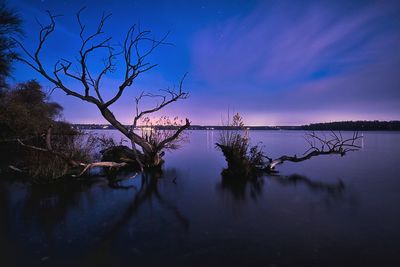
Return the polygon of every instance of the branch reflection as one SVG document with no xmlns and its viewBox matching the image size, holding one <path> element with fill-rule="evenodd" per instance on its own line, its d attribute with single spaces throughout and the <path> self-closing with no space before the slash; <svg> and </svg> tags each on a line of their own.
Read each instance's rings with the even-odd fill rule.
<svg viewBox="0 0 400 267">
<path fill-rule="evenodd" d="M 314 180 L 302 175 L 297 174 L 289 175 L 282 175 L 274 174 L 256 177 L 249 179 L 238 177 L 227 176 L 222 173 L 221 182 L 217 186 L 217 190 L 224 192 L 228 192 L 237 200 L 244 200 L 248 197 L 254 200 L 258 199 L 262 194 L 264 187 L 265 179 L 277 182 L 283 186 L 290 186 L 303 185 L 314 192 L 324 192 L 331 196 L 340 196 L 345 190 L 345 184 L 340 180 L 335 183 L 330 183 Z"/>
</svg>

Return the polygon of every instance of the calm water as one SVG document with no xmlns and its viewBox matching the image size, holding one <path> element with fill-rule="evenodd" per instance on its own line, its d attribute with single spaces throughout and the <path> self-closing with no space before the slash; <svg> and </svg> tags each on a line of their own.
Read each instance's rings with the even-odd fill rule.
<svg viewBox="0 0 400 267">
<path fill-rule="evenodd" d="M 361 150 L 342 157 L 336 156 L 319 157 L 302 163 L 289 163 L 279 166 L 280 176 L 265 176 L 257 183 L 230 183 L 222 179 L 220 174 L 225 165 L 223 156 L 214 146 L 218 133 L 214 131 L 192 131 L 190 135 L 190 141 L 182 149 L 166 155 L 166 162 L 163 175 L 152 174 L 144 175 L 124 174 L 117 185 L 110 186 L 105 178 L 96 178 L 83 182 L 73 182 L 56 186 L 32 186 L 21 183 L 0 182 L 0 214 L 1 266 L 212 266 L 400 266 L 400 133 L 378 132 L 365 132 Z M 304 133 L 299 131 L 251 131 L 252 143 L 262 141 L 270 155 L 278 156 L 284 153 L 300 155 L 305 150 Z M 118 132 L 105 131 L 117 138 Z"/>
</svg>

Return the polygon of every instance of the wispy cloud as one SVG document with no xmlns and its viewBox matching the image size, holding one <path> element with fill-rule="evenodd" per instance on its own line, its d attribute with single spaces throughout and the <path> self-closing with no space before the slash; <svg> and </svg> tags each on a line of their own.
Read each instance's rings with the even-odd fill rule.
<svg viewBox="0 0 400 267">
<path fill-rule="evenodd" d="M 352 6 L 336 6 L 332 4 L 309 3 L 303 6 L 292 4 L 263 4 L 257 7 L 248 15 L 235 17 L 199 32 L 194 40 L 192 54 L 194 69 L 198 80 L 203 80 L 209 86 L 221 94 L 238 95 L 248 95 L 241 98 L 227 97 L 227 101 L 233 101 L 237 107 L 241 107 L 258 117 L 269 112 L 276 114 L 279 110 L 329 112 L 354 114 L 356 120 L 364 112 L 368 112 L 372 117 L 382 113 L 383 106 L 376 103 L 387 103 L 388 112 L 400 114 L 400 105 L 395 106 L 395 102 L 400 103 L 400 79 L 398 73 L 400 62 L 400 54 L 397 50 L 400 45 L 400 24 L 396 13 L 399 9 L 394 5 L 387 3 L 376 3 Z"/>
</svg>

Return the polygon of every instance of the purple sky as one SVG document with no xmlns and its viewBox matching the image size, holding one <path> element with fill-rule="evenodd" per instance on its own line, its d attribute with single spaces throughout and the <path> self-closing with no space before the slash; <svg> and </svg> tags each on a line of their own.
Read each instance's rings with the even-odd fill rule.
<svg viewBox="0 0 400 267">
<path fill-rule="evenodd" d="M 228 109 L 240 112 L 248 125 L 291 125 L 340 120 L 400 120 L 400 5 L 398 1 L 341 1 L 196 1 L 128 1 L 124 4 L 107 1 L 56 1 L 16 0 L 9 4 L 23 14 L 27 33 L 24 41 L 28 47 L 34 47 L 37 37 L 31 29 L 37 30 L 34 17 L 45 18 L 42 11 L 48 9 L 56 13 L 63 13 L 65 17 L 59 20 L 57 32 L 42 54 L 43 61 L 49 66 L 61 57 L 74 58 L 74 48 L 78 44 L 77 25 L 73 20 L 75 11 L 86 4 L 88 11 L 85 18 L 89 28 L 94 25 L 103 10 L 114 13 L 106 30 L 118 40 L 131 23 L 139 21 L 159 36 L 170 30 L 170 40 L 176 45 L 163 47 L 153 55 L 152 62 L 160 63 L 159 67 L 141 77 L 112 110 L 125 124 L 131 121 L 134 109 L 134 96 L 143 90 L 155 92 L 159 89 L 176 86 L 184 72 L 189 72 L 185 85 L 190 94 L 190 98 L 172 106 L 158 115 L 177 115 L 190 118 L 193 124 L 220 124 Z M 104 122 L 96 108 L 57 91 L 51 97 L 65 106 L 64 115 L 67 120 L 78 123 Z M 17 65 L 15 73 L 16 82 L 35 77 L 45 85 L 50 85 L 25 66 Z M 118 70 L 103 82 L 104 95 L 111 96 L 121 80 Z M 81 90 L 80 85 L 68 82 L 71 87 Z M 94 72 L 99 63 L 93 60 Z"/>
</svg>

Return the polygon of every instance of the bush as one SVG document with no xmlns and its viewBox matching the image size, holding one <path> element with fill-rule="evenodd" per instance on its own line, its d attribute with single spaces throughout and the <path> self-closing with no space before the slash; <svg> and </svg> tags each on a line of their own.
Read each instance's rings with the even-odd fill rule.
<svg viewBox="0 0 400 267">
<path fill-rule="evenodd" d="M 250 146 L 248 134 L 248 130 L 244 126 L 242 118 L 237 112 L 233 117 L 232 123 L 229 120 L 225 126 L 226 129 L 221 131 L 219 137 L 217 145 L 223 153 L 227 162 L 228 166 L 222 173 L 226 177 L 251 179 L 255 177 L 259 169 L 258 167 L 264 164 L 264 157 L 260 145 Z"/>
<path fill-rule="evenodd" d="M 3 92 L 0 97 L 0 143 L 1 151 L 0 155 L 2 168 L 8 168 L 9 164 L 27 172 L 35 181 L 46 182 L 50 182 L 65 176 L 75 169 L 80 162 L 90 163 L 93 159 L 93 149 L 95 148 L 97 140 L 74 129 L 69 123 L 56 120 L 61 117 L 62 108 L 58 103 L 50 102 L 39 83 L 34 80 L 19 84 L 15 88 L 10 88 Z"/>
</svg>

